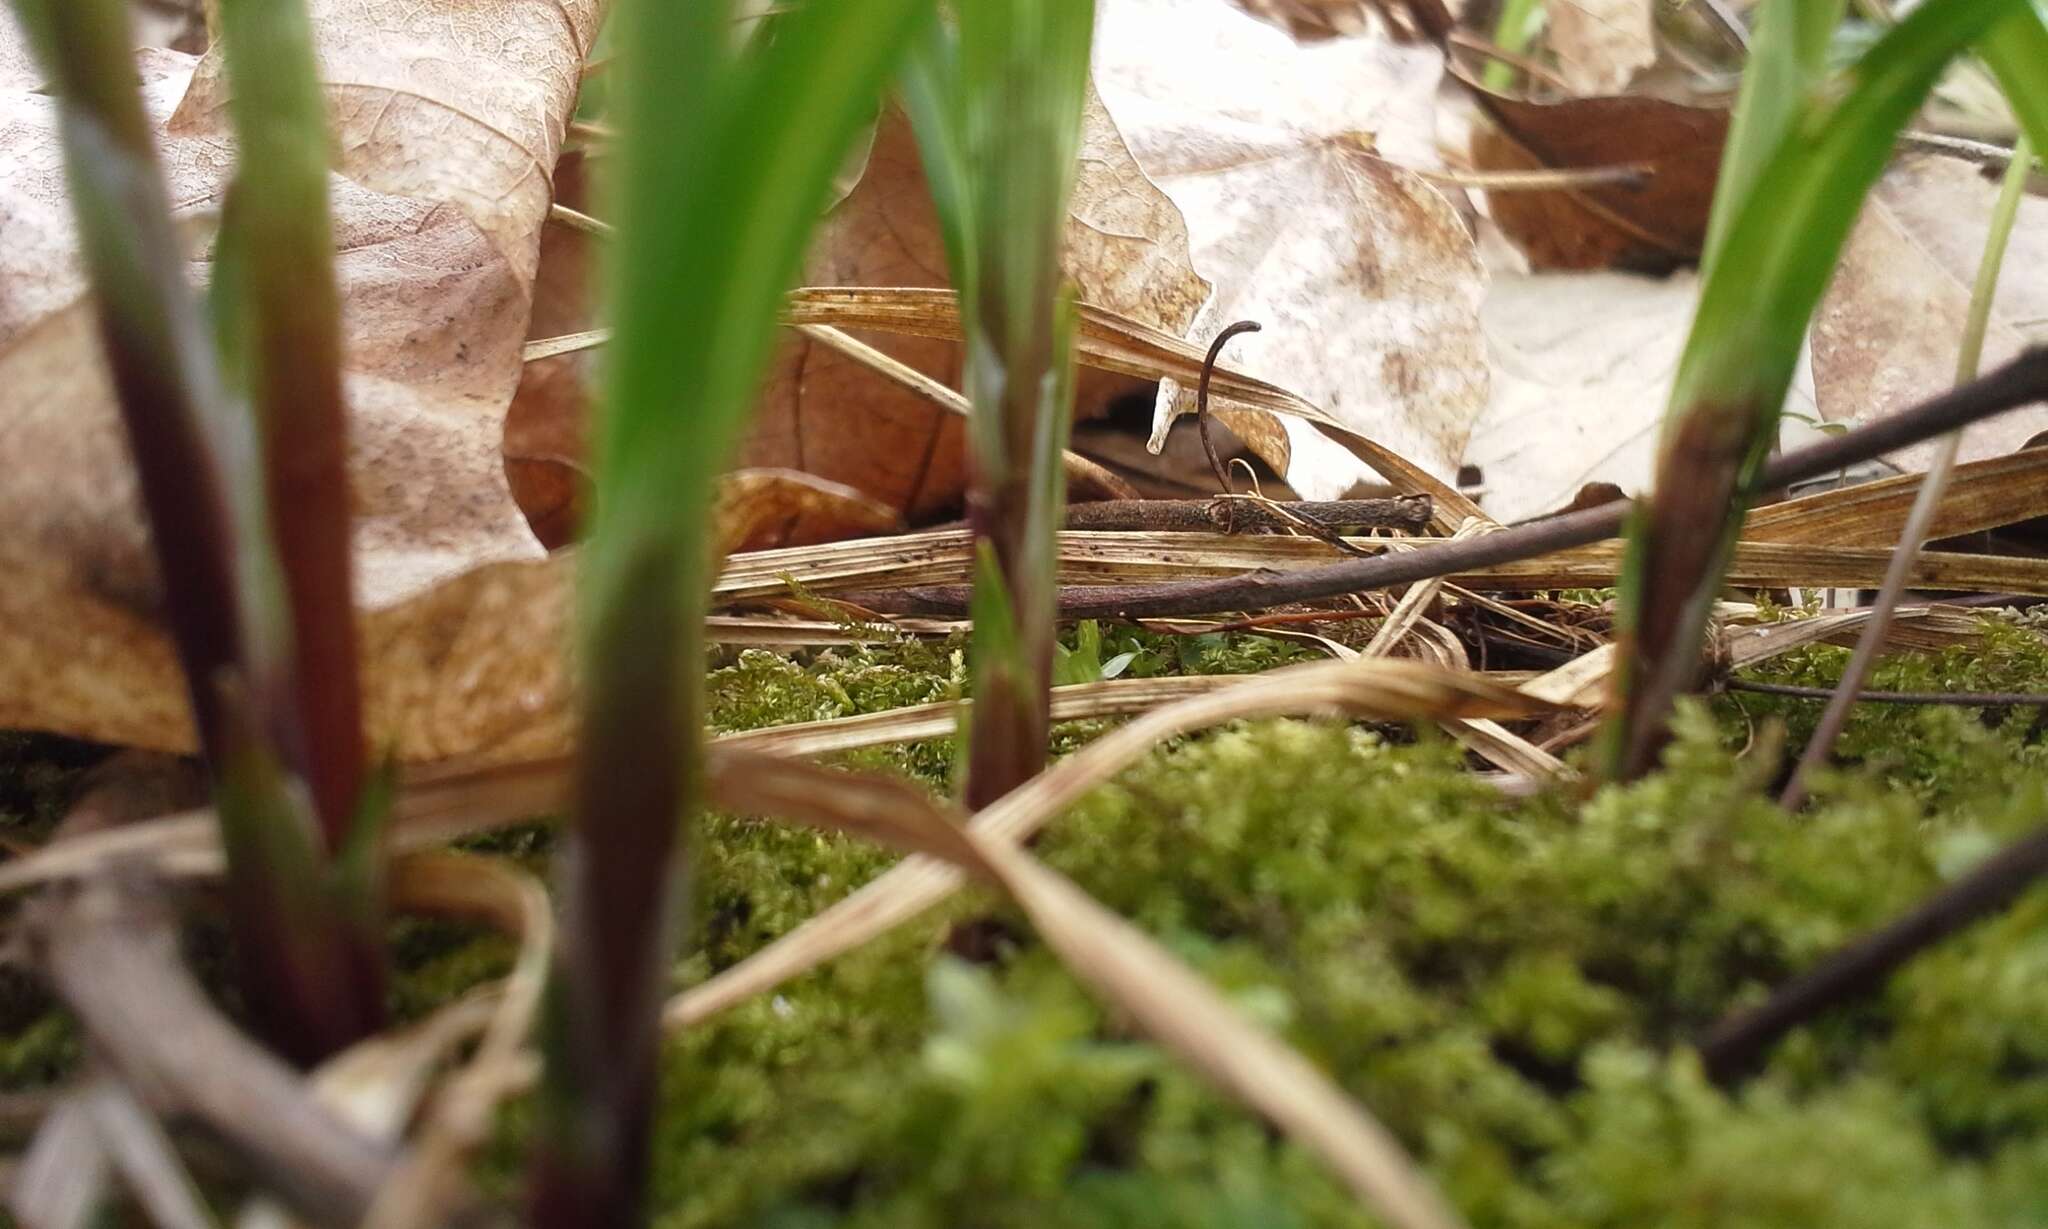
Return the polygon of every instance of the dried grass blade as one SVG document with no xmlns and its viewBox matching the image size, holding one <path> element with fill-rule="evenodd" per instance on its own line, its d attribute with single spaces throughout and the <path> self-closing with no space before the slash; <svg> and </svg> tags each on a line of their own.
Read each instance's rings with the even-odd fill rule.
<svg viewBox="0 0 2048 1229">
<path fill-rule="evenodd" d="M 885 539 L 861 539 L 825 545 L 756 552 L 734 558 L 715 586 L 716 600 L 727 602 L 786 595 L 792 580 L 811 592 L 826 593 L 963 582 L 967 575 L 966 535 L 958 530 L 940 530 Z M 1178 533 L 1168 536 L 1130 532 L 1063 531 L 1059 539 L 1063 584 L 1133 582 L 1319 568 L 1333 557 L 1330 546 L 1309 538 Z M 1876 548 L 1745 541 L 1738 544 L 1725 583 L 1740 587 L 1874 587 L 1882 578 L 1892 552 Z M 1441 579 L 1468 587 L 1529 590 L 1610 585 L 1620 573 L 1622 547 L 1605 542 L 1448 574 Z M 2048 560 L 1930 551 L 1917 560 L 1910 581 L 1915 588 L 2048 594 Z M 1429 539 L 1413 548 L 1424 552 L 1444 546 L 1444 539 Z M 1350 539 L 1363 547 L 1384 546 L 1383 540 Z"/>
<path fill-rule="evenodd" d="M 472 1059 L 439 1090 L 412 1142 L 364 1218 L 364 1229 L 422 1229 L 446 1223 L 446 1214 L 464 1195 L 468 1160 L 489 1138 L 496 1110 L 504 1098 L 524 1088 L 537 1071 L 532 1055 L 525 1048 L 539 1010 L 554 939 L 554 914 L 544 887 L 534 876 L 502 860 L 439 852 L 410 855 L 396 863 L 393 888 L 396 902 L 404 907 L 476 917 L 519 939 L 519 955 L 511 973 L 501 981 L 442 1010 L 437 1019 L 455 1010 L 485 1010 L 481 1040 Z"/>
<path fill-rule="evenodd" d="M 1859 609 L 1758 626 L 1724 627 L 1721 632 L 1719 657 L 1732 669 L 1744 668 L 1812 644 L 1850 642 L 1871 617 L 1871 609 Z M 1891 640 L 1904 646 L 1925 647 L 1973 639 L 1981 636 L 1981 617 L 1953 608 L 1919 606 L 1902 608 L 1895 612 Z"/>
<path fill-rule="evenodd" d="M 969 823 L 978 834 L 1020 842 L 1090 790 L 1171 737 L 1236 719 L 1325 713 L 1395 720 L 1517 716 L 1547 710 L 1550 705 L 1480 676 L 1433 670 L 1402 661 L 1319 662 L 1273 671 L 1226 689 L 1158 708 L 1103 736 L 979 813 Z M 690 1025 L 861 944 L 945 898 L 963 882 L 958 870 L 914 856 L 749 958 L 668 1001 L 663 1026 L 672 1030 Z M 714 761 L 723 748 L 712 746 Z"/>
<path fill-rule="evenodd" d="M 1163 948 L 1067 880 L 1001 838 L 959 824 L 922 793 L 900 782 L 861 777 L 786 761 L 729 753 L 713 787 L 722 805 L 874 837 L 899 847 L 937 854 L 958 868 L 995 881 L 1010 893 L 1067 967 L 1174 1053 L 1233 1096 L 1262 1113 L 1292 1138 L 1319 1155 L 1384 1222 L 1399 1229 L 1448 1229 L 1463 1224 L 1390 1134 L 1303 1057 L 1251 1022 Z"/>
<path fill-rule="evenodd" d="M 90 1090 L 82 1089 L 65 1095 L 44 1118 L 12 1175 L 5 1206 L 20 1224 L 38 1229 L 82 1229 L 88 1225 L 105 1189 L 109 1159 L 95 1127 L 88 1105 Z"/>
<path fill-rule="evenodd" d="M 161 1229 L 213 1229 L 214 1219 L 205 1211 L 198 1189 L 161 1123 L 116 1080 L 96 1079 L 85 1092 L 87 1110 L 108 1157 L 151 1224 Z"/>
<path fill-rule="evenodd" d="M 807 287 L 791 293 L 783 323 L 796 328 L 863 329 L 900 335 L 956 340 L 961 336 L 956 298 L 951 290 L 921 288 Z M 1447 532 L 1468 518 L 1490 519 L 1474 502 L 1421 467 L 1336 422 L 1314 404 L 1277 386 L 1217 365 L 1210 382 L 1217 400 L 1309 421 L 1403 491 L 1430 494 L 1436 502 L 1440 527 Z M 1081 304 L 1075 360 L 1083 366 L 1148 379 L 1173 379 L 1191 385 L 1199 379 L 1206 352 L 1196 345 L 1099 307 Z M 596 347 L 608 342 L 609 331 L 600 329 L 527 342 L 522 356 L 528 362 Z"/>
<path fill-rule="evenodd" d="M 1906 474 L 1796 498 L 1751 512 L 1743 531 L 1744 541 L 1827 544 L 1833 546 L 1886 547 L 1898 540 L 1921 480 L 1920 474 Z M 2048 448 L 2031 448 L 2009 455 L 1959 465 L 1953 471 L 1930 534 L 1937 539 L 1995 528 L 2048 513 Z"/>
<path fill-rule="evenodd" d="M 965 396 L 941 382 L 832 326 L 822 325 L 796 325 L 796 330 L 927 399 L 949 412 L 965 418 L 971 407 Z M 1119 499 L 1135 499 L 1140 497 L 1137 491 L 1116 475 L 1069 449 L 1062 451 L 1062 463 L 1069 481 L 1098 485 Z"/>
</svg>

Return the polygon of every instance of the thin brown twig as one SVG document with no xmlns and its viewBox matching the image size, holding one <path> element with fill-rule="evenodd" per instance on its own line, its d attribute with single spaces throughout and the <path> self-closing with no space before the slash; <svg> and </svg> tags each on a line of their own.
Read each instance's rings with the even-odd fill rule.
<svg viewBox="0 0 2048 1229">
<path fill-rule="evenodd" d="M 1412 168 L 1415 174 L 1427 180 L 1452 186 L 1497 192 L 1512 191 L 1548 191 L 1603 186 L 1639 189 L 1647 186 L 1656 173 L 1653 165 L 1641 162 L 1606 166 L 1550 168 L 1531 170 L 1493 170 Z"/>
<path fill-rule="evenodd" d="M 1065 511 L 1064 528 L 1076 530 L 1186 532 L 1233 532 L 1236 524 L 1247 530 L 1274 531 L 1310 527 L 1323 533 L 1336 534 L 1359 529 L 1399 529 L 1417 533 L 1428 527 L 1434 501 L 1426 495 L 1377 499 L 1322 501 L 1265 501 L 1237 498 L 1174 500 L 1119 500 L 1070 505 Z"/>
<path fill-rule="evenodd" d="M 1208 392 L 1213 371 L 1222 347 L 1233 337 L 1240 334 L 1260 331 L 1262 326 L 1256 322 L 1246 320 L 1232 323 L 1219 332 L 1212 341 L 1203 363 L 1197 389 L 1197 427 L 1202 446 L 1218 483 L 1219 492 L 1227 497 L 1233 493 L 1226 471 L 1213 444 L 1209 429 Z"/>
<path fill-rule="evenodd" d="M 1922 951 L 1975 922 L 2008 906 L 2048 870 L 2048 828 L 2040 828 L 2011 844 L 1962 877 L 1939 889 L 1903 916 L 1844 947 L 1778 989 L 1763 1005 L 1724 1017 L 1705 1034 L 1697 1047 L 1708 1076 L 1723 1087 L 1736 1084 L 1760 1066 L 1770 1047 L 1793 1028 L 1838 1005 L 1877 990 L 1891 973 Z"/>
<path fill-rule="evenodd" d="M 1539 80 L 1559 93 L 1568 95 L 1574 93 L 1569 84 L 1554 70 L 1532 57 L 1521 53 L 1509 51 L 1486 39 L 1463 29 L 1449 31 L 1448 40 L 1452 45 L 1460 46 L 1487 58 L 1498 61 L 1522 72 L 1533 79 Z"/>
<path fill-rule="evenodd" d="M 1468 541 L 1340 561 L 1281 574 L 1262 572 L 1166 583 L 1063 587 L 1058 596 L 1063 618 L 1139 618 L 1257 609 L 1365 591 L 1532 558 L 1618 536 L 1629 505 L 1616 502 L 1515 526 Z M 1757 489 L 1769 489 L 1823 475 L 1986 418 L 2048 398 L 2048 347 L 2033 347 L 1987 375 L 1900 412 L 1774 458 L 1764 468 Z M 864 606 L 882 613 L 958 616 L 966 611 L 966 591 L 962 586 L 932 586 L 868 592 L 858 598 Z"/>
<path fill-rule="evenodd" d="M 1912 705 L 1951 705 L 1967 707 L 1998 707 L 2048 705 L 2048 693 L 2031 692 L 1921 691 L 1895 691 L 1865 689 L 1855 692 L 1854 700 L 1860 702 Z M 1727 690 L 1805 699 L 1828 700 L 1837 688 L 1775 683 L 1731 677 L 1723 682 Z"/>
</svg>

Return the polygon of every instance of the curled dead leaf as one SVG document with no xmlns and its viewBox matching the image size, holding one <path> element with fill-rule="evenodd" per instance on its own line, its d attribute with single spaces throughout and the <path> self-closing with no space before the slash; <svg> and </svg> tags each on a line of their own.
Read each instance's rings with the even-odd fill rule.
<svg viewBox="0 0 2048 1229">
<path fill-rule="evenodd" d="M 520 0 L 425 6 L 382 0 L 316 0 L 312 9 L 342 174 L 329 180 L 343 316 L 358 602 L 384 608 L 483 563 L 537 557 L 539 549 L 510 496 L 499 455 L 504 411 L 519 378 L 529 290 L 551 172 L 598 15 L 594 0 L 549 4 Z M 24 616 L 0 622 L 0 678 L 6 679 L 6 723 L 160 746 L 175 742 L 184 717 L 155 626 L 158 587 L 126 448 L 85 301 L 54 132 L 54 100 L 24 87 L 0 91 L 0 203 L 10 242 L 0 248 L 0 459 L 16 477 L 0 486 L 0 566 L 25 582 L 7 601 Z M 148 49 L 137 55 L 175 209 L 189 223 L 216 211 L 234 165 L 216 60 Z M 204 251 L 193 263 L 195 282 L 210 272 Z M 17 36 L 11 21 L 0 26 L 0 43 Z"/>
<path fill-rule="evenodd" d="M 739 465 L 804 472 L 854 490 L 917 523 L 952 514 L 964 493 L 963 423 L 958 416 L 849 353 L 807 335 L 790 334 L 772 364 Z M 1093 94 L 1084 108 L 1080 163 L 1066 230 L 1065 268 L 1085 301 L 1180 336 L 1209 290 L 1187 265 L 1185 227 L 1172 205 L 1145 179 Z M 813 242 L 805 277 L 814 283 L 860 287 L 943 287 L 950 284 L 942 242 L 909 121 L 893 107 L 879 118 L 859 181 L 827 214 Z M 592 366 L 590 354 L 572 350 L 531 360 L 507 424 L 506 461 L 515 492 L 543 541 L 553 548 L 574 537 Z M 561 225 L 546 230 L 530 338 L 551 338 L 592 328 L 588 271 L 598 240 Z M 910 335 L 855 329 L 855 340 L 949 389 L 959 383 L 958 344 L 943 334 Z M 1090 417 L 1145 382 L 1126 374 L 1084 369 L 1077 382 L 1077 416 Z M 557 176 L 568 203 L 577 203 L 582 177 L 566 169 Z"/>
<path fill-rule="evenodd" d="M 811 544 L 892 533 L 903 528 L 896 511 L 849 486 L 798 471 L 775 469 L 742 469 L 725 476 L 720 483 L 716 512 L 718 540 L 724 553 Z"/>
</svg>

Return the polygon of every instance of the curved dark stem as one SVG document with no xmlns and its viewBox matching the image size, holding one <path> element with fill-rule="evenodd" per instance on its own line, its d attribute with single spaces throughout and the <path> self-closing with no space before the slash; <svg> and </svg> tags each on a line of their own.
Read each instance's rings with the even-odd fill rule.
<svg viewBox="0 0 2048 1229">
<path fill-rule="evenodd" d="M 1863 702 L 1917 705 L 1943 704 L 1970 707 L 2048 706 L 2048 693 L 1992 692 L 1891 691 L 1866 689 L 1858 692 L 1856 699 Z M 1774 683 L 1730 677 L 1724 684 L 1728 690 L 1826 701 L 1834 694 L 1834 688 Z"/>
<path fill-rule="evenodd" d="M 1959 879 L 1939 889 L 1902 917 L 1847 945 L 1781 987 L 1761 1006 L 1722 1018 L 1699 1042 L 1698 1049 L 1708 1076 L 1722 1086 L 1733 1086 L 1761 1066 L 1770 1048 L 1790 1030 L 1831 1008 L 1878 990 L 1890 974 L 1920 952 L 1982 918 L 2007 907 L 2048 870 L 2048 828 L 2041 828 L 2014 842 Z"/>
<path fill-rule="evenodd" d="M 1243 333 L 1260 331 L 1262 326 L 1256 322 L 1246 320 L 1232 323 L 1219 332 L 1212 341 L 1202 366 L 1197 391 L 1197 426 L 1202 446 L 1219 485 L 1220 492 L 1226 497 L 1233 494 L 1227 473 L 1213 444 L 1209 429 L 1208 391 L 1214 367 L 1224 345 L 1233 337 Z"/>
</svg>

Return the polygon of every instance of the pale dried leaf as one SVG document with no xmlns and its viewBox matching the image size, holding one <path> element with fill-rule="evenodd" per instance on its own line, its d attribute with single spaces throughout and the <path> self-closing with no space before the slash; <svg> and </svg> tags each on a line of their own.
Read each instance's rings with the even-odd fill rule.
<svg viewBox="0 0 2048 1229">
<path fill-rule="evenodd" d="M 1564 507 L 1589 482 L 1610 482 L 1632 495 L 1646 489 L 1652 474 L 1661 424 L 1697 296 L 1697 276 L 1686 271 L 1661 279 L 1616 272 L 1516 274 L 1496 271 L 1481 314 L 1494 373 L 1491 401 L 1474 431 L 1464 460 L 1480 467 L 1485 479 L 1484 507 L 1495 517 L 1508 522 Z M 1813 416 L 1810 395 L 1796 386 L 1789 397 L 1784 436 L 1794 442 L 1809 433 L 1797 415 Z"/>
<path fill-rule="evenodd" d="M 1234 319 L 1256 319 L 1265 331 L 1232 342 L 1230 363 L 1299 394 L 1340 425 L 1372 438 L 1440 477 L 1451 477 L 1484 399 L 1487 377 L 1476 320 L 1483 276 L 1464 226 L 1439 192 L 1404 167 L 1434 163 L 1434 94 L 1442 65 L 1439 52 L 1358 38 L 1301 47 L 1287 35 L 1215 0 L 1110 0 L 1100 11 L 1095 58 L 1096 85 L 1139 165 L 1186 216 L 1195 269 L 1217 287 L 1189 334 L 1200 344 Z M 1366 473 L 1355 457 L 1299 422 L 1260 425 L 1259 416 L 1241 412 L 1224 420 L 1306 498 L 1336 498 Z M 1194 409 L 1191 389 L 1165 387 L 1155 423 L 1155 445 L 1174 416 Z"/>
<path fill-rule="evenodd" d="M 1816 314 L 1812 334 L 1813 364 L 1822 417 L 1854 426 L 1880 418 L 1949 388 L 1954 383 L 1960 336 L 1997 186 L 1968 164 L 1952 159 L 1917 156 L 1904 158 L 1879 182 L 1849 238 L 1831 285 Z M 1986 370 L 2015 356 L 2027 341 L 2048 340 L 2048 291 L 2039 272 L 2048 256 L 2048 201 L 2024 197 L 2007 254 L 1980 363 Z M 1959 460 L 1970 461 L 2010 454 L 2048 426 L 2048 408 L 2036 406 L 1975 424 L 1965 435 Z M 1939 443 L 1930 440 L 1887 457 L 1904 470 L 1924 470 Z"/>
<path fill-rule="evenodd" d="M 0 11 L 0 92 L 34 91 L 42 82 L 42 74 L 14 15 L 13 6 Z M 0 209 L 6 209 L 6 202 L 0 200 Z"/>
<path fill-rule="evenodd" d="M 552 196 L 551 176 L 601 14 L 601 0 L 488 0 L 455 4 L 381 0 L 316 0 L 310 6 L 321 77 L 341 172 L 380 194 L 451 204 L 483 230 L 523 287 L 532 285 L 538 257 L 535 238 Z M 171 124 L 172 137 L 225 131 L 226 78 L 224 57 L 212 53 L 201 62 Z"/>
<path fill-rule="evenodd" d="M 323 0 L 313 6 L 343 169 L 330 183 L 343 316 L 359 603 L 386 607 L 485 562 L 536 556 L 540 551 L 509 495 L 498 450 L 504 412 L 518 378 L 530 283 L 553 163 L 597 16 L 593 2 L 540 6 L 519 0 L 429 7 L 384 0 Z M 182 745 L 183 703 L 157 624 L 158 587 L 126 449 L 86 305 L 63 190 L 51 99 L 22 90 L 0 91 L 0 212 L 10 241 L 0 248 L 0 454 L 18 478 L 0 486 L 0 512 L 11 532 L 0 544 L 0 565 L 29 591 L 2 598 L 10 617 L 0 621 L 0 722 L 153 746 Z M 178 216 L 198 220 L 217 209 L 233 164 L 214 60 L 146 50 L 137 56 Z M 195 281 L 209 273 L 204 256 L 194 263 Z"/>
<path fill-rule="evenodd" d="M 1560 74 L 1576 94 L 1589 95 L 1621 93 L 1639 70 L 1656 62 L 1652 0 L 1545 0 L 1548 22 L 1547 42 L 1556 56 Z"/>
</svg>

